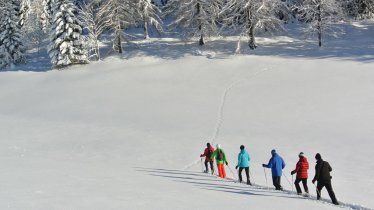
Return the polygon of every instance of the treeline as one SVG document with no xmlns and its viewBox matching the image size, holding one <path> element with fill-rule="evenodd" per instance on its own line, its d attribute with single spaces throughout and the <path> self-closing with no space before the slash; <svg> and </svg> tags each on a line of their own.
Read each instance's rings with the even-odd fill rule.
<svg viewBox="0 0 374 210">
<path fill-rule="evenodd" d="M 125 31 L 134 27 L 142 27 L 144 32 L 144 39 L 148 39 L 150 29 L 162 34 L 167 30 L 178 30 L 182 38 L 198 38 L 198 45 L 205 45 L 206 37 L 220 35 L 225 33 L 248 37 L 248 48 L 256 49 L 256 35 L 263 33 L 270 33 L 285 31 L 284 25 L 292 21 L 299 21 L 305 24 L 303 28 L 305 33 L 316 37 L 320 46 L 322 46 L 322 37 L 326 35 L 334 35 L 337 31 L 336 23 L 350 19 L 369 19 L 374 17 L 374 0 L 0 0 L 0 68 L 12 66 L 26 62 L 25 55 L 25 49 L 38 49 L 43 48 L 46 40 L 48 40 L 47 51 L 54 67 L 62 67 L 74 64 L 87 63 L 91 60 L 97 60 L 101 59 L 99 42 L 103 34 L 111 34 L 113 50 L 119 53 L 123 52 L 123 43 L 131 41 L 132 36 Z M 167 25 L 162 22 L 167 17 L 173 21 Z"/>
</svg>

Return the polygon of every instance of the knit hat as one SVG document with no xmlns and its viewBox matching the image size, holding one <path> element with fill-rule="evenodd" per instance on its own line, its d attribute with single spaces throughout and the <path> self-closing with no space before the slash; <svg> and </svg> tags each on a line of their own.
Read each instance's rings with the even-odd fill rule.
<svg viewBox="0 0 374 210">
<path fill-rule="evenodd" d="M 246 147 L 243 145 L 241 145 L 240 148 L 242 150 Z"/>
<path fill-rule="evenodd" d="M 322 158 L 320 154 L 318 152 L 315 156 L 316 160 L 321 160 Z"/>
<path fill-rule="evenodd" d="M 271 154 L 275 154 L 276 152 L 276 150 L 274 148 L 272 151 L 271 149 Z"/>
<path fill-rule="evenodd" d="M 301 151 L 299 154 L 299 157 L 303 157 L 304 155 L 303 151 L 302 153 Z"/>
<path fill-rule="evenodd" d="M 211 144 L 209 143 L 207 143 L 207 147 L 211 147 Z"/>
<path fill-rule="evenodd" d="M 217 149 L 221 148 L 221 146 L 222 145 L 218 144 L 216 145 Z"/>
</svg>

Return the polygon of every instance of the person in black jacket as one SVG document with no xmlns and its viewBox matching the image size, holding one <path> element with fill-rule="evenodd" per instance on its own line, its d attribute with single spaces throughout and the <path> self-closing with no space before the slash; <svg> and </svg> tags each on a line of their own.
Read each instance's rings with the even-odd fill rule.
<svg viewBox="0 0 374 210">
<path fill-rule="evenodd" d="M 317 180 L 317 199 L 319 200 L 321 197 L 321 191 L 325 186 L 331 199 L 333 204 L 338 205 L 339 205 L 332 187 L 331 180 L 332 176 L 331 178 L 330 171 L 331 173 L 332 169 L 329 163 L 323 160 L 320 154 L 318 152 L 315 157 L 317 161 L 316 164 L 315 168 L 316 172 L 314 177 L 312 181 L 313 185 Z"/>
</svg>

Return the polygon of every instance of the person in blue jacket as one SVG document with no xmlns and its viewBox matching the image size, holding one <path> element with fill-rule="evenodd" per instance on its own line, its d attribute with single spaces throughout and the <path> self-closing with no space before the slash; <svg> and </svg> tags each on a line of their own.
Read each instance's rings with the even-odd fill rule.
<svg viewBox="0 0 374 210">
<path fill-rule="evenodd" d="M 242 146 L 241 144 L 240 148 L 240 152 L 238 155 L 238 163 L 236 167 L 234 168 L 238 169 L 239 168 L 238 174 L 239 176 L 239 182 L 242 182 L 242 170 L 245 169 L 246 176 L 248 185 L 252 185 L 250 181 L 249 172 L 249 168 L 250 156 L 248 152 L 246 150 L 243 144 Z"/>
<path fill-rule="evenodd" d="M 281 182 L 282 170 L 284 169 L 285 165 L 285 163 L 282 157 L 278 155 L 275 149 L 274 148 L 271 152 L 272 156 L 268 164 L 263 164 L 263 167 L 270 168 L 271 168 L 272 172 L 273 185 L 275 186 L 276 190 L 283 190 L 282 185 L 281 187 Z"/>
</svg>

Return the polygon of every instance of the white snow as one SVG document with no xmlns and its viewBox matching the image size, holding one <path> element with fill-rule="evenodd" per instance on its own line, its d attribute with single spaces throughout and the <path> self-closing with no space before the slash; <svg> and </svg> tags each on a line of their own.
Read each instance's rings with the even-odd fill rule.
<svg viewBox="0 0 374 210">
<path fill-rule="evenodd" d="M 363 24 L 368 37 L 353 30 L 339 40 L 330 40 L 323 49 L 318 49 L 315 40 L 304 41 L 285 37 L 259 38 L 257 51 L 245 51 L 240 55 L 230 55 L 228 51 L 234 52 L 236 42 L 230 38 L 207 42 L 204 48 L 190 47 L 196 45 L 166 39 L 161 41 L 151 40 L 154 44 L 142 41 L 137 49 L 125 51 L 128 59 L 111 57 L 103 61 L 62 70 L 38 71 L 32 62 L 16 71 L 5 71 L 0 73 L 0 164 L 2 168 L 0 175 L 0 209 L 20 210 L 97 209 L 275 209 L 329 209 L 340 208 L 331 205 L 326 190 L 322 191 L 322 196 L 326 200 L 321 202 L 296 196 L 288 192 L 272 192 L 270 171 L 267 171 L 269 191 L 261 164 L 268 161 L 271 149 L 276 148 L 287 163 L 281 183 L 288 191 L 292 190 L 285 177 L 292 181 L 289 174 L 296 164 L 298 152 L 304 151 L 311 164 L 309 187 L 315 197 L 314 187 L 310 182 L 314 174 L 314 156 L 317 151 L 332 165 L 333 186 L 338 199 L 343 203 L 342 208 L 374 208 L 374 163 L 371 158 L 373 152 L 374 120 L 374 54 L 370 35 L 374 30 L 374 24 Z M 221 144 L 227 153 L 230 167 L 234 169 L 240 144 L 245 144 L 252 158 L 251 165 L 252 181 L 262 187 L 251 187 L 220 179 L 202 173 L 199 157 L 208 141 Z M 230 169 L 226 168 L 227 175 L 235 178 Z M 347 46 L 354 39 L 356 45 Z"/>
</svg>

